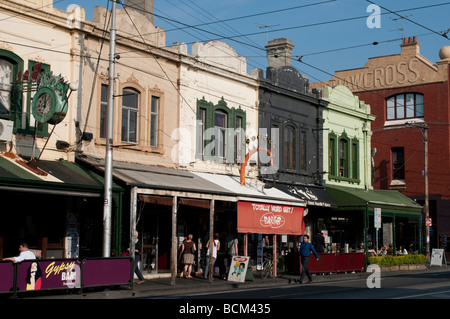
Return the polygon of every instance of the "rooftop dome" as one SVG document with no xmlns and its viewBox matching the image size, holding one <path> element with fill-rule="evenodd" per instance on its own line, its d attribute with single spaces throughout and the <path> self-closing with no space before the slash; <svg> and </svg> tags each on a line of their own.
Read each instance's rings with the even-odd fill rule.
<svg viewBox="0 0 450 319">
<path fill-rule="evenodd" d="M 450 46 L 445 46 L 441 48 L 439 52 L 439 56 L 441 60 L 450 60 Z"/>
</svg>

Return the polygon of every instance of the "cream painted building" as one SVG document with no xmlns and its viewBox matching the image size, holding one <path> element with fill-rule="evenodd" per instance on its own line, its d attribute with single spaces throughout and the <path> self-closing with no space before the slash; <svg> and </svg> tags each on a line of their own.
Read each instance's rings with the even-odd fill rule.
<svg viewBox="0 0 450 319">
<path fill-rule="evenodd" d="M 64 81 L 71 84 L 73 88 L 77 88 L 79 83 L 80 58 L 77 49 L 81 40 L 80 34 L 73 20 L 74 11 L 65 12 L 52 7 L 52 1 L 37 0 L 31 1 L 8 0 L 0 2 L 0 61 L 1 65 L 2 107 L 0 118 L 4 121 L 12 122 L 13 127 L 12 135 L 4 136 L 0 142 L 1 151 L 11 153 L 15 156 L 27 158 L 32 157 L 43 159 L 57 159 L 74 160 L 74 152 L 77 142 L 75 121 L 77 114 L 77 107 L 81 102 L 79 94 L 81 90 L 72 93 L 68 102 L 67 114 L 63 121 L 54 126 L 46 123 L 39 124 L 36 128 L 36 122 L 31 110 L 31 102 L 36 90 L 36 80 L 30 81 L 32 74 L 36 72 L 36 65 L 41 66 L 40 70 L 51 70 L 55 76 L 61 75 Z M 77 18 L 84 20 L 84 9 L 77 8 Z M 57 141 L 65 141 L 67 148 L 57 149 Z"/>
<path fill-rule="evenodd" d="M 129 8 L 125 9 L 117 7 L 116 11 L 117 17 L 117 30 L 114 93 L 113 157 L 114 161 L 171 167 L 178 166 L 171 158 L 171 152 L 176 143 L 169 134 L 178 127 L 179 119 L 178 107 L 180 102 L 180 96 L 178 92 L 179 62 L 177 52 L 165 46 L 165 32 L 151 24 L 149 17 Z M 93 136 L 92 142 L 83 144 L 82 153 L 104 159 L 106 139 L 106 109 L 108 102 L 108 95 L 109 35 L 104 39 L 103 29 L 110 13 L 104 7 L 94 7 L 94 21 L 85 21 L 84 26 L 87 32 L 83 34 L 84 40 L 79 49 L 85 57 L 80 68 L 80 76 L 83 80 L 83 102 L 80 106 L 77 116 L 82 132 L 90 132 Z"/>
<path fill-rule="evenodd" d="M 240 163 L 247 152 L 257 146 L 258 115 L 257 108 L 258 89 L 256 72 L 251 74 L 247 73 L 247 66 L 245 57 L 240 57 L 232 47 L 221 41 L 213 41 L 205 43 L 197 42 L 193 44 L 189 54 L 186 43 L 175 43 L 173 48 L 178 48 L 181 60 L 180 69 L 180 130 L 173 137 L 179 139 L 178 146 L 174 151 L 173 158 L 180 163 L 181 167 L 191 170 L 223 174 L 239 175 Z M 248 174 L 254 176 L 258 170 L 247 167 Z M 256 160 L 256 154 L 251 158 Z M 219 142 L 220 137 L 225 140 Z"/>
</svg>

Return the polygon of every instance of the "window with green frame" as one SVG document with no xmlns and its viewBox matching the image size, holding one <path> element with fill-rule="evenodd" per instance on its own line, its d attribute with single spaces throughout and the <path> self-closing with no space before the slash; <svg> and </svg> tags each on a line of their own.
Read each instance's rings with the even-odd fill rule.
<svg viewBox="0 0 450 319">
<path fill-rule="evenodd" d="M 197 100 L 197 115 L 196 158 L 221 162 L 234 163 L 240 163 L 243 159 L 245 155 L 245 140 L 246 118 L 246 112 L 240 108 L 229 108 L 223 98 L 215 105 L 211 102 L 207 102 L 204 98 Z"/>
<path fill-rule="evenodd" d="M 337 136 L 333 133 L 332 132 L 329 136 L 328 148 L 329 174 L 331 176 L 337 176 L 336 169 L 336 146 Z"/>
<path fill-rule="evenodd" d="M 22 96 L 23 88 L 21 75 L 23 71 L 24 62 L 18 55 L 6 50 L 0 49 L 0 118 L 15 122 L 13 128 L 15 133 L 21 126 L 22 104 Z"/>
<path fill-rule="evenodd" d="M 33 117 L 31 112 L 31 108 L 32 100 L 36 91 L 35 80 L 33 81 L 30 75 L 28 79 L 26 88 L 27 88 L 26 94 L 27 92 L 26 111 L 22 117 L 22 122 L 21 129 L 18 130 L 18 133 L 25 134 L 35 134 L 36 129 L 36 135 L 42 137 L 49 137 L 48 123 L 44 123 L 36 122 Z M 28 70 L 30 74 L 36 70 L 40 72 L 50 72 L 50 65 L 34 61 L 28 61 Z M 39 68 L 36 68 L 38 65 L 39 64 Z"/>
<path fill-rule="evenodd" d="M 346 181 L 354 183 L 359 183 L 359 142 L 356 138 L 350 139 L 345 132 L 342 135 L 338 136 L 334 133 L 330 133 L 328 137 L 328 147 L 329 169 L 329 179 Z"/>
</svg>

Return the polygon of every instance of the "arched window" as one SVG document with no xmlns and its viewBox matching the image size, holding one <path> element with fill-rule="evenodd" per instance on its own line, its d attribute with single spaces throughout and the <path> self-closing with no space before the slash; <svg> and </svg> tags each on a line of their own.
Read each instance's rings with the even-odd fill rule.
<svg viewBox="0 0 450 319">
<path fill-rule="evenodd" d="M 284 127 L 284 168 L 287 169 L 295 169 L 295 136 L 296 132 L 294 127 L 293 127 L 289 125 Z"/>
<path fill-rule="evenodd" d="M 345 139 L 340 138 L 339 143 L 339 151 L 338 149 L 339 157 L 339 176 L 344 177 L 348 177 L 348 141 Z"/>
<path fill-rule="evenodd" d="M 138 121 L 139 117 L 139 93 L 135 90 L 128 88 L 123 89 L 122 104 L 122 127 L 121 138 L 122 142 L 133 143 L 137 143 L 138 139 L 138 129 L 139 125 Z"/>
<path fill-rule="evenodd" d="M 224 112 L 220 110 L 216 110 L 215 113 L 214 121 L 215 133 L 215 145 L 214 151 L 216 156 L 220 158 L 225 158 L 226 156 L 226 138 L 227 118 L 227 114 Z"/>
<path fill-rule="evenodd" d="M 387 99 L 386 106 L 386 120 L 395 120 L 415 118 L 424 118 L 424 102 L 422 94 L 414 93 L 403 93 L 392 96 Z"/>
<path fill-rule="evenodd" d="M 232 163 L 241 163 L 246 151 L 245 144 L 246 112 L 240 108 L 228 108 L 227 103 L 222 99 L 215 105 L 211 102 L 206 101 L 204 98 L 197 101 L 197 121 L 196 125 L 197 133 L 197 137 L 196 158 L 221 162 Z"/>
</svg>

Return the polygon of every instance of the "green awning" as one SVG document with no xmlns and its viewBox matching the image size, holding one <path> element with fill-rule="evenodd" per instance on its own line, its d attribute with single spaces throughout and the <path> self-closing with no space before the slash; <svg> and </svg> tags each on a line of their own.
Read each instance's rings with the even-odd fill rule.
<svg viewBox="0 0 450 319">
<path fill-rule="evenodd" d="M 90 197 L 102 197 L 104 193 L 104 182 L 103 177 L 73 162 L 61 160 L 55 161 L 47 161 L 43 160 L 38 162 L 38 168 L 47 175 L 41 175 L 37 174 L 18 162 L 22 159 L 13 159 L 0 156 L 0 189 L 15 191 L 20 191 L 42 193 L 49 193 L 57 195 L 87 196 Z M 112 188 L 113 192 L 122 192 L 125 190 L 114 183 Z"/>
<path fill-rule="evenodd" d="M 399 192 L 394 190 L 367 190 L 351 187 L 330 185 L 326 185 L 326 191 L 330 196 L 338 205 L 338 210 L 357 210 L 368 209 L 369 214 L 373 214 L 373 208 L 381 208 L 382 215 L 387 216 L 392 215 L 417 218 L 421 216 L 422 206 L 418 204 L 413 200 Z"/>
</svg>

